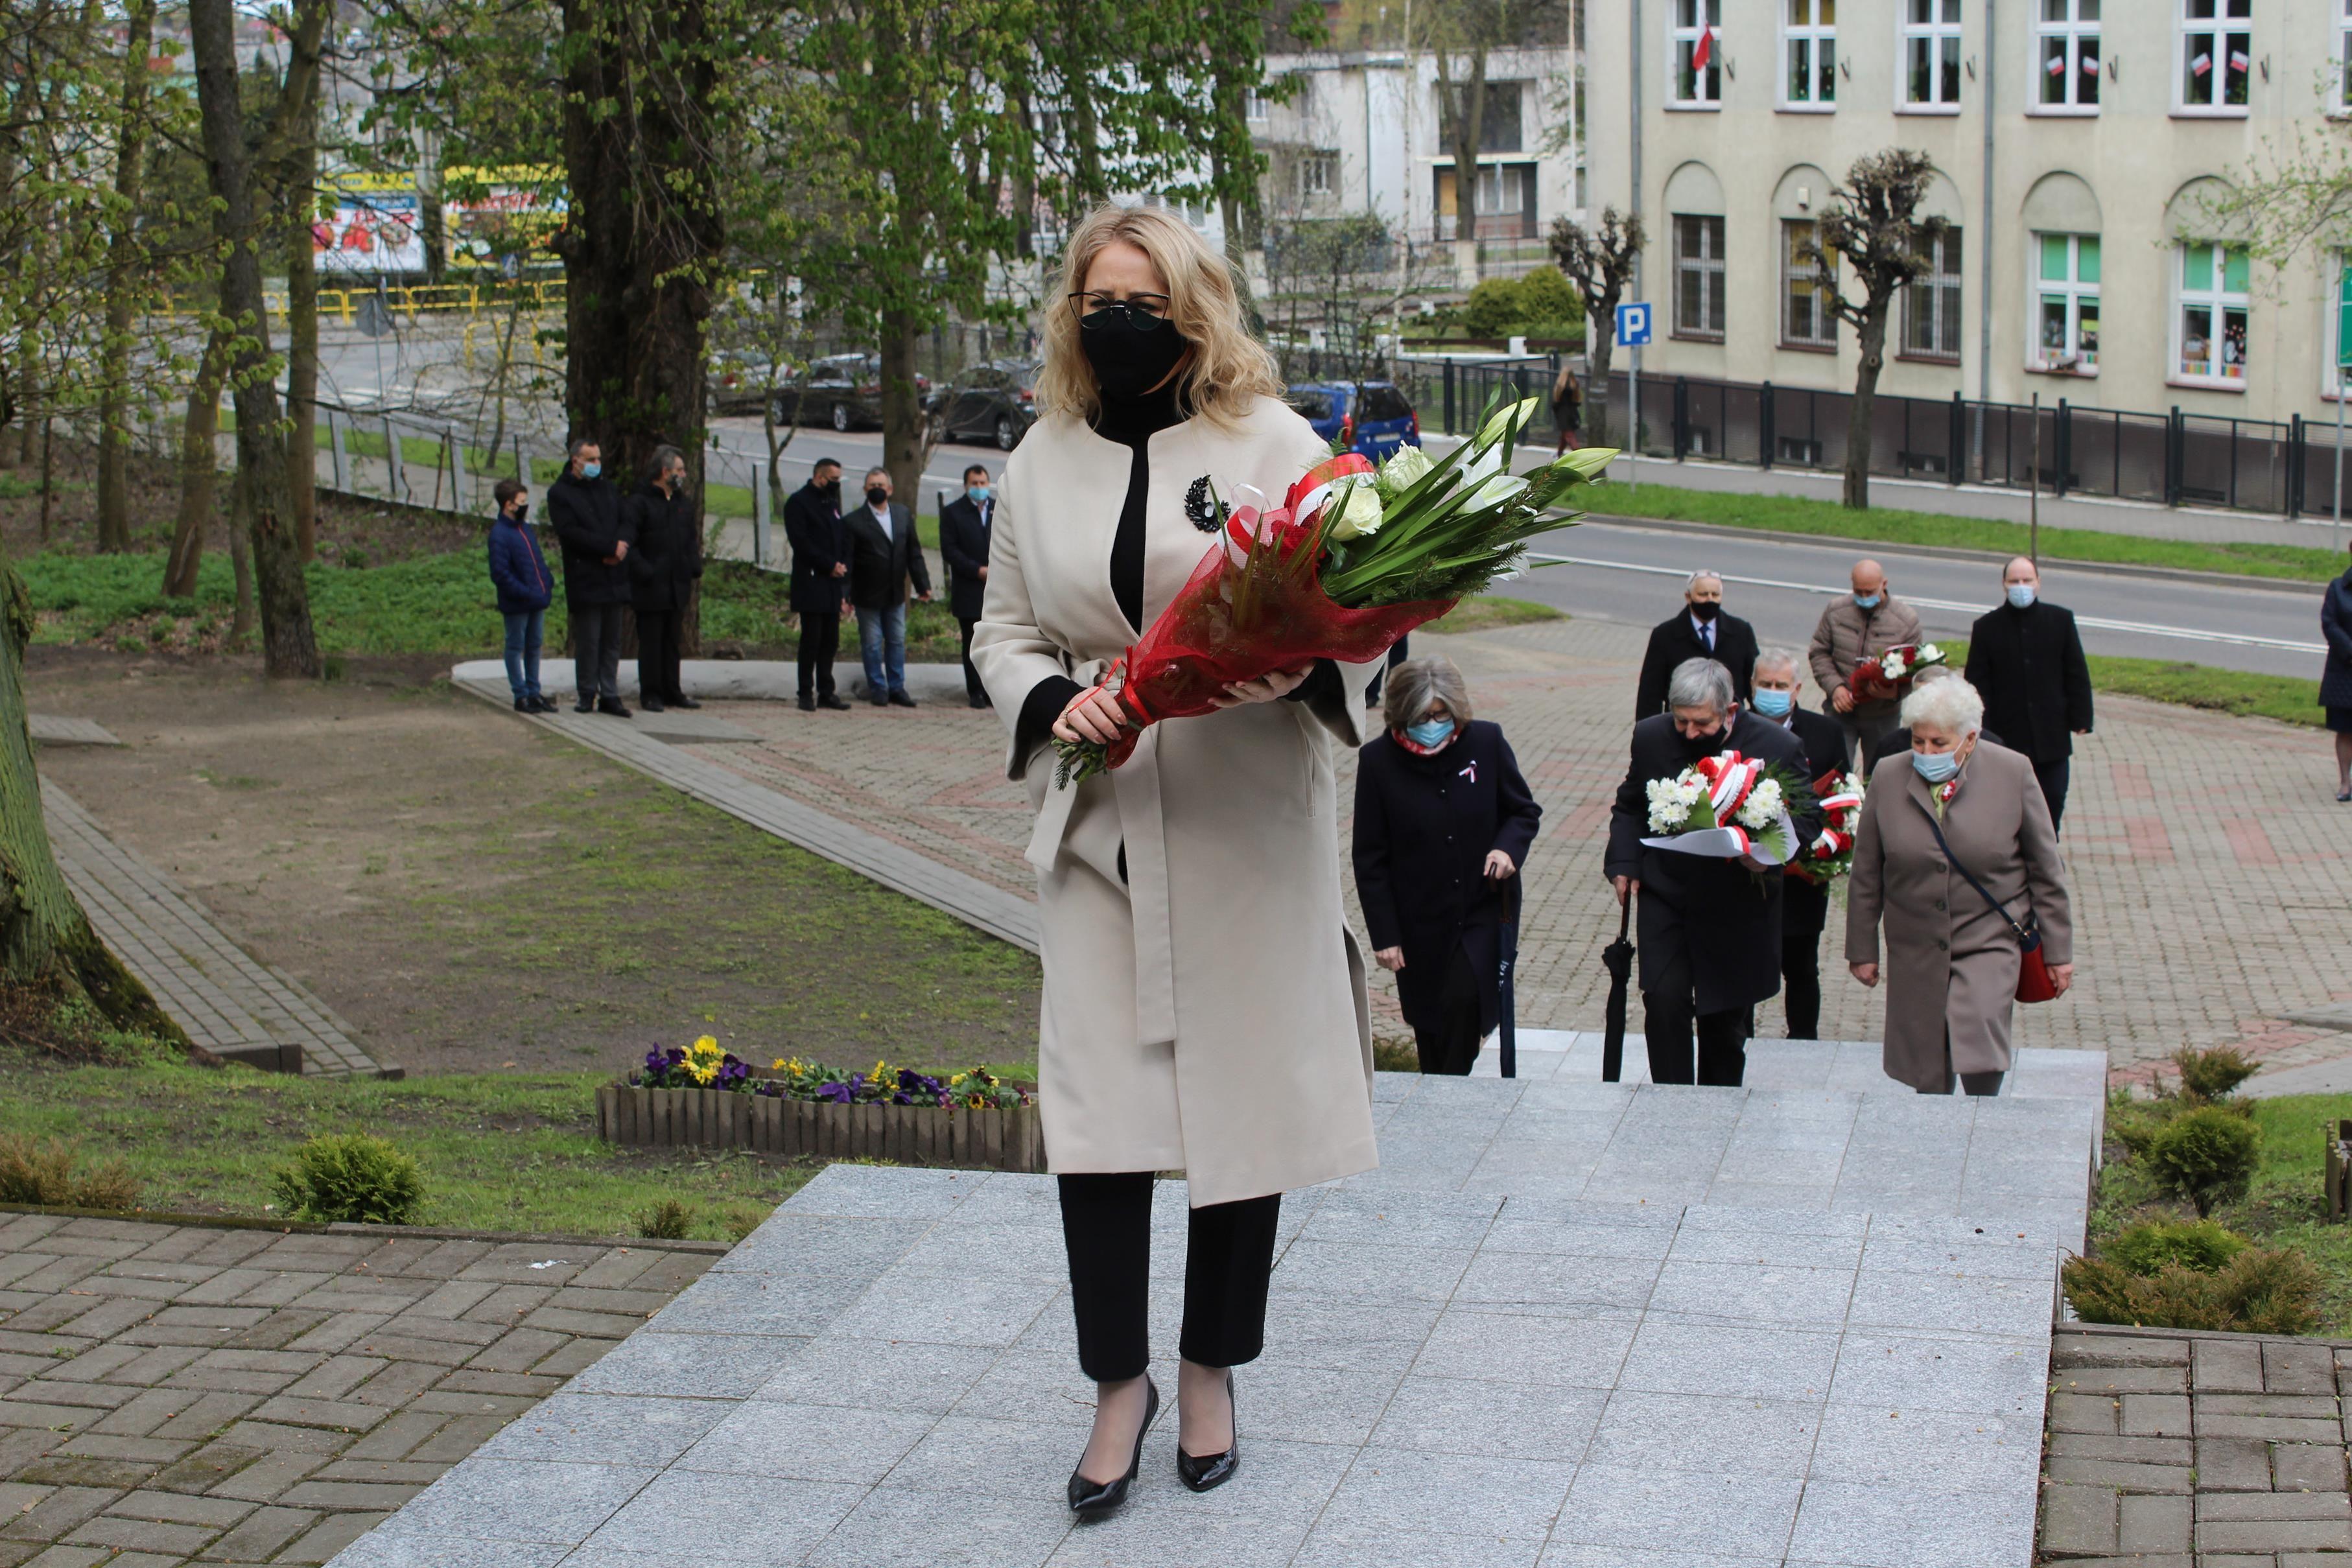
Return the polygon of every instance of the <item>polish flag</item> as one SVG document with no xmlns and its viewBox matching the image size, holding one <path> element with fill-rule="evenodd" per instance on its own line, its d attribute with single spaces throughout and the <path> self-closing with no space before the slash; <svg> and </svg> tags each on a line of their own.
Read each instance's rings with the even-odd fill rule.
<svg viewBox="0 0 2352 1568">
<path fill-rule="evenodd" d="M 1694 49 L 1691 68 L 1695 72 L 1705 70 L 1709 64 L 1716 30 L 1710 26 L 1703 29 L 1701 36 Z"/>
<path fill-rule="evenodd" d="M 2250 57 L 2247 52 L 2233 50 L 2229 55 L 2229 66 L 2231 70 L 2242 74 L 2248 70 L 2250 64 Z"/>
<path fill-rule="evenodd" d="M 2192 75 L 2200 77 L 2209 73 L 2212 64 L 2210 53 L 2200 53 L 2192 57 L 2189 66 Z"/>
</svg>

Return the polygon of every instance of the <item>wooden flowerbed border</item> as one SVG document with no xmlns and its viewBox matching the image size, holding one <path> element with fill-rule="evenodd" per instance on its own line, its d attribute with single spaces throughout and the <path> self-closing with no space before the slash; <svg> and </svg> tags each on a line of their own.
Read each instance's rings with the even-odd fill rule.
<svg viewBox="0 0 2352 1568">
<path fill-rule="evenodd" d="M 656 1147 L 692 1145 L 742 1148 L 780 1156 L 881 1160 L 908 1165 L 1032 1172 L 1045 1170 L 1044 1145 L 1035 1106 L 994 1110 L 877 1104 L 835 1104 L 704 1089 L 668 1090 L 607 1083 L 597 1090 L 597 1134 L 602 1140 L 624 1146 Z"/>
</svg>

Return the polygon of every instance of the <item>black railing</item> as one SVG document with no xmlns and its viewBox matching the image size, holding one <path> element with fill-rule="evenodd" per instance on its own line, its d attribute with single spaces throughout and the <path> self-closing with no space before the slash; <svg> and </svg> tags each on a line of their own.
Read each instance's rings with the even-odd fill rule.
<svg viewBox="0 0 2352 1568">
<path fill-rule="evenodd" d="M 2284 423 L 2190 413 L 2176 407 L 2163 413 L 2081 407 L 2063 398 L 2040 407 L 2038 474 L 2033 406 L 1963 399 L 1934 400 L 1881 394 L 1872 409 L 1870 472 L 1875 476 L 2026 489 L 2031 483 L 2056 497 L 2072 495 L 2290 516 L 2327 514 L 2333 506 L 2333 426 L 2295 416 Z M 1849 392 L 1648 375 L 1641 382 L 1638 440 L 1626 440 L 1627 377 L 1621 368 L 1609 378 L 1610 441 L 1647 456 L 1840 473 L 1845 465 L 1852 400 Z M 1429 430 L 1466 436 L 1491 397 L 1516 388 L 1521 395 L 1548 395 L 1558 361 L 1528 360 L 1401 364 L 1397 374 Z M 1548 397 L 1527 439 L 1555 440 Z"/>
</svg>

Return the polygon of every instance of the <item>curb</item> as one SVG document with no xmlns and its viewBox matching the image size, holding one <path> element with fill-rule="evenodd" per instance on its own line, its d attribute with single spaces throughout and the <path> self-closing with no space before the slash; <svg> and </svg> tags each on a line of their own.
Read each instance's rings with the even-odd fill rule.
<svg viewBox="0 0 2352 1568">
<path fill-rule="evenodd" d="M 636 1249 L 725 1255 L 734 1244 L 709 1240 L 615 1237 L 601 1238 L 559 1233 L 480 1231 L 451 1228 L 339 1222 L 320 1223 L 242 1216 L 197 1214 L 152 1210 L 106 1210 L 0 1202 L 0 1214 L 37 1215 L 139 1224 L 154 1224 L 296 1234 L 375 1237 L 386 1239 L 474 1240 L 499 1244 L 524 1242 Z"/>
</svg>

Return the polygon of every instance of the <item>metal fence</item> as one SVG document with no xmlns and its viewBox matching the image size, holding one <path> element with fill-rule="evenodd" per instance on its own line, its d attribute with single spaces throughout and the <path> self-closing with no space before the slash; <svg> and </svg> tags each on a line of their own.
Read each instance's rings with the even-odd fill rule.
<svg viewBox="0 0 2352 1568">
<path fill-rule="evenodd" d="M 2284 423 L 2200 414 L 2174 409 L 2155 413 L 2081 407 L 2063 398 L 2044 406 L 1880 395 L 1872 406 L 1869 469 L 1874 476 L 2019 488 L 2033 484 L 2054 497 L 2081 496 L 2280 515 L 2327 515 L 2333 507 L 2334 426 L 2294 416 Z M 1757 466 L 1841 473 L 1846 462 L 1853 395 L 1845 392 L 1678 377 L 1645 377 L 1641 383 L 1638 439 L 1626 441 L 1627 376 L 1612 370 L 1609 388 L 1611 441 L 1663 460 L 1695 458 Z M 1467 435 L 1491 396 L 1515 388 L 1521 396 L 1548 392 L 1559 360 L 1532 358 L 1513 361 L 1411 362 L 1397 371 L 1428 429 Z M 1548 402 L 1529 439 L 1555 435 Z"/>
</svg>

